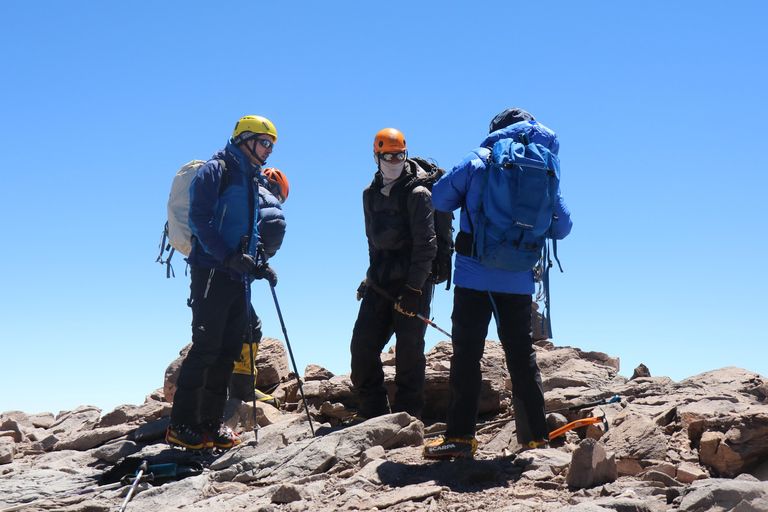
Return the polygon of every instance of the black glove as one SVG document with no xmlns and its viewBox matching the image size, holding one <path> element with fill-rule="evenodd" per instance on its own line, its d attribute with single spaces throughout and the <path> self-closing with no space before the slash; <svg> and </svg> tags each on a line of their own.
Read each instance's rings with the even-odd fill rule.
<svg viewBox="0 0 768 512">
<path fill-rule="evenodd" d="M 357 290 L 357 301 L 360 301 L 364 296 L 366 292 L 368 286 L 368 282 L 365 278 L 361 283 Z"/>
<path fill-rule="evenodd" d="M 407 316 L 412 317 L 416 316 L 419 312 L 420 308 L 420 300 L 422 292 L 407 285 L 401 289 L 394 306 L 395 310 Z"/>
<path fill-rule="evenodd" d="M 255 279 L 267 279 L 271 287 L 275 287 L 278 281 L 276 272 L 268 263 L 264 263 L 255 268 L 252 275 Z"/>
<path fill-rule="evenodd" d="M 235 252 L 226 257 L 223 263 L 224 266 L 233 270 L 241 274 L 246 274 L 252 271 L 256 262 L 255 258 L 249 254 Z"/>
</svg>

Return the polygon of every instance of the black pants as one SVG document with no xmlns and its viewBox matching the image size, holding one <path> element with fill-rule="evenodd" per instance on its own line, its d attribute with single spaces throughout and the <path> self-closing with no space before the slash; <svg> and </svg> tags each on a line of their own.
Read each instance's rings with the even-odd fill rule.
<svg viewBox="0 0 768 512">
<path fill-rule="evenodd" d="M 171 423 L 193 425 L 203 421 L 222 421 L 227 396 L 227 391 L 235 360 L 240 355 L 246 331 L 247 317 L 245 283 L 232 280 L 225 272 L 199 267 L 191 267 L 191 306 L 193 315 L 192 328 L 192 347 L 181 365 L 171 415 Z"/>
<path fill-rule="evenodd" d="M 480 361 L 483 355 L 485 340 L 495 304 L 497 310 L 498 333 L 505 355 L 513 386 L 513 401 L 517 438 L 522 445 L 535 440 L 548 440 L 543 387 L 531 336 L 531 295 L 491 293 L 459 287 L 454 287 L 454 300 L 452 337 L 453 353 L 451 360 L 450 380 L 451 398 L 447 418 L 446 437 L 474 436 L 478 412 L 482 381 Z"/>
<path fill-rule="evenodd" d="M 375 291 L 369 286 L 362 301 L 358 317 L 354 327 L 351 345 L 351 380 L 360 401 L 359 414 L 366 418 L 376 417 L 390 412 L 380 354 L 394 333 L 396 337 L 396 391 L 391 412 L 406 412 L 419 418 L 425 405 L 424 388 L 426 360 L 424 354 L 426 322 L 416 317 L 409 317 L 394 310 L 394 303 Z M 425 283 L 420 300 L 420 313 L 428 318 L 433 285 Z M 396 296 L 403 283 L 399 282 L 380 286 L 392 296 Z"/>
</svg>

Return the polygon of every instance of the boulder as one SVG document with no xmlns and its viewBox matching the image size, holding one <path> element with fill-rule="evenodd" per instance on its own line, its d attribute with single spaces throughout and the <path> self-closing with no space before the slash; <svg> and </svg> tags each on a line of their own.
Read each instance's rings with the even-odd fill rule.
<svg viewBox="0 0 768 512">
<path fill-rule="evenodd" d="M 615 481 L 618 477 L 618 473 L 614 455 L 608 454 L 599 442 L 591 438 L 587 438 L 580 442 L 573 454 L 570 467 L 566 479 L 569 486 L 577 488 L 587 488 Z"/>
</svg>

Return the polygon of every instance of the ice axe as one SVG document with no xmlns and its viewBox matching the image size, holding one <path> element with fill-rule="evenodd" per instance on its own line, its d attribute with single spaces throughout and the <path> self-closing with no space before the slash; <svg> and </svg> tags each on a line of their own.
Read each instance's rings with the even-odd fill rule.
<svg viewBox="0 0 768 512">
<path fill-rule="evenodd" d="M 451 334 L 441 328 L 436 324 L 424 316 L 418 313 L 415 316 L 445 335 L 450 339 L 452 339 Z M 378 293 L 389 300 L 395 303 L 398 301 L 379 286 L 371 281 L 367 281 L 368 286 L 370 286 Z M 487 363 L 503 372 L 506 376 L 510 376 L 509 372 L 505 369 L 486 358 L 482 357 L 481 359 Z"/>
</svg>

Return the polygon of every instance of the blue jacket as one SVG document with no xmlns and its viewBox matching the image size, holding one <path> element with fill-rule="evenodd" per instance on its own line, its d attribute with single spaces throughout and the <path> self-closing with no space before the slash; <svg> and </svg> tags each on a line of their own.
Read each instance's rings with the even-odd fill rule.
<svg viewBox="0 0 768 512">
<path fill-rule="evenodd" d="M 193 235 L 193 247 L 188 259 L 189 264 L 224 271 L 223 260 L 237 249 L 242 236 L 249 236 L 251 240 L 258 240 L 258 204 L 256 200 L 259 181 L 264 179 L 260 172 L 230 140 L 225 149 L 218 152 L 205 164 L 199 169 L 190 187 L 190 203 L 189 222 Z M 225 161 L 228 178 L 226 188 L 220 193 L 223 170 L 218 159 Z M 256 244 L 251 243 L 249 251 L 252 255 L 256 256 Z M 228 269 L 229 274 L 239 281 L 242 276 Z"/>
<path fill-rule="evenodd" d="M 559 143 L 554 132 L 534 121 L 522 121 L 488 135 L 479 148 L 472 151 L 458 164 L 435 184 L 432 191 L 432 201 L 435 208 L 440 211 L 452 211 L 461 207 L 460 222 L 460 229 L 466 233 L 472 233 L 467 213 L 474 219 L 477 213 L 483 173 L 490 150 L 494 143 L 504 138 L 516 137 L 519 132 L 527 133 L 531 141 L 543 145 L 556 155 L 559 150 Z M 483 265 L 476 259 L 456 253 L 454 280 L 454 285 L 476 290 L 516 294 L 533 294 L 535 290 L 533 271 L 517 272 L 494 269 Z M 559 190 L 556 205 L 556 213 L 559 219 L 556 225 L 556 238 L 560 240 L 570 233 L 572 226 L 570 214 Z"/>
</svg>

